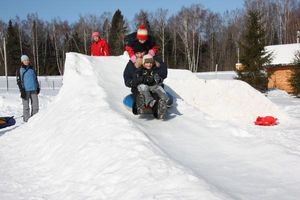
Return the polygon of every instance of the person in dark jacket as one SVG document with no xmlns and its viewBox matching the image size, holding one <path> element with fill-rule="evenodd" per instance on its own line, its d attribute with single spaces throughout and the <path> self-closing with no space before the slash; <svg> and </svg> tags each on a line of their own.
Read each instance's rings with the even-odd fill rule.
<svg viewBox="0 0 300 200">
<path fill-rule="evenodd" d="M 92 34 L 92 38 L 93 40 L 91 46 L 91 56 L 110 56 L 109 49 L 107 42 L 102 38 L 100 36 L 99 32 L 93 32 Z"/>
<path fill-rule="evenodd" d="M 145 54 L 149 54 L 153 57 L 157 54 L 158 48 L 153 37 L 149 35 L 148 36 L 148 32 L 143 23 L 138 27 L 137 31 L 130 34 L 126 36 L 125 43 L 125 49 L 127 52 L 131 61 L 134 63 L 136 62 L 137 58 L 135 54 L 136 52 L 135 50 L 136 46 L 141 46 L 143 51 Z"/>
<path fill-rule="evenodd" d="M 39 111 L 39 104 L 38 95 L 40 91 L 40 88 L 36 73 L 34 69 L 30 64 L 29 57 L 26 55 L 22 55 L 21 58 L 22 65 L 21 66 L 16 72 L 17 84 L 19 88 L 21 95 L 23 107 L 23 121 L 27 123 L 28 119 Z M 29 101 L 31 101 L 31 112 L 30 114 L 30 110 Z"/>
<path fill-rule="evenodd" d="M 159 88 L 163 88 L 163 81 L 167 76 L 167 66 L 157 57 L 152 58 L 152 55 L 144 55 L 143 48 L 137 45 L 135 49 L 135 54 L 139 61 L 143 56 L 145 61 L 141 63 L 145 65 L 146 67 L 145 63 L 148 65 L 150 59 L 152 63 L 149 70 L 142 67 L 142 65 L 138 65 L 130 60 L 129 61 L 124 71 L 123 75 L 124 81 L 126 86 L 131 88 L 131 91 L 133 95 L 133 101 L 134 101 L 132 110 L 134 114 L 140 114 L 143 107 L 147 106 L 151 107 L 153 111 L 153 115 L 157 118 L 163 118 L 166 110 L 166 102 L 168 101 L 167 97 L 163 97 L 159 94 L 166 93 Z M 145 99 L 145 94 L 143 88 L 147 91 L 146 86 L 140 86 L 145 85 L 151 86 L 152 91 L 150 91 L 151 97 L 148 95 Z M 148 87 L 149 91 L 151 89 Z"/>
</svg>

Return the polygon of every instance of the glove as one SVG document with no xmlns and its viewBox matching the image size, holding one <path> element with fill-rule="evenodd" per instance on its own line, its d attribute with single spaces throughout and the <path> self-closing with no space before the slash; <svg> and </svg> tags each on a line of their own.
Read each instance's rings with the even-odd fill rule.
<svg viewBox="0 0 300 200">
<path fill-rule="evenodd" d="M 153 58 L 155 55 L 155 54 L 154 50 L 150 49 L 148 52 L 148 54 L 152 56 Z"/>
<path fill-rule="evenodd" d="M 26 99 L 26 93 L 25 89 L 22 88 L 20 91 L 21 93 L 20 97 L 23 99 Z"/>
<path fill-rule="evenodd" d="M 162 78 L 158 75 L 160 74 L 154 74 L 154 80 L 156 84 L 162 83 L 163 82 Z"/>
<path fill-rule="evenodd" d="M 133 87 L 135 87 L 142 83 L 143 83 L 144 79 L 144 76 L 141 74 L 143 74 L 143 70 L 141 68 L 137 68 L 139 69 L 136 69 L 133 75 L 132 84 Z"/>
<path fill-rule="evenodd" d="M 37 90 L 37 94 L 41 93 L 40 92 L 40 88 L 38 86 Z"/>
<path fill-rule="evenodd" d="M 139 77 L 135 77 L 132 81 L 132 86 L 135 87 L 136 87 L 144 82 L 144 77 L 142 76 L 137 76 Z"/>
<path fill-rule="evenodd" d="M 130 57 L 130 60 L 134 63 L 135 63 L 137 58 L 136 57 L 135 55 L 134 55 Z"/>
<path fill-rule="evenodd" d="M 153 76 L 146 76 L 144 80 L 144 84 L 149 85 L 154 85 L 155 82 Z"/>
</svg>

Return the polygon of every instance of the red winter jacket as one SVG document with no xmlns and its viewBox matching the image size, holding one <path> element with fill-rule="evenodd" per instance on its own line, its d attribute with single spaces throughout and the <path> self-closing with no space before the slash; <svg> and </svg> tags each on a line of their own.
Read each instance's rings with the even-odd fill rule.
<svg viewBox="0 0 300 200">
<path fill-rule="evenodd" d="M 91 56 L 108 56 L 110 55 L 108 45 L 105 40 L 99 38 L 99 40 L 97 42 L 93 41 L 91 45 Z"/>
</svg>

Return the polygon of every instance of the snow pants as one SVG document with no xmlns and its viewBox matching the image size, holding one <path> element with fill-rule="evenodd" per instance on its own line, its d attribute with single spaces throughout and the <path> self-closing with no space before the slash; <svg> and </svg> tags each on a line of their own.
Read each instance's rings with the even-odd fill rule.
<svg viewBox="0 0 300 200">
<path fill-rule="evenodd" d="M 161 99 L 167 102 L 169 98 L 166 92 L 163 88 L 163 87 L 159 85 L 150 86 L 143 84 L 141 84 L 137 86 L 139 92 L 144 96 L 145 100 L 145 104 L 147 105 L 152 101 L 154 100 L 153 95 L 152 97 L 151 92 L 158 95 L 159 99 Z"/>
</svg>

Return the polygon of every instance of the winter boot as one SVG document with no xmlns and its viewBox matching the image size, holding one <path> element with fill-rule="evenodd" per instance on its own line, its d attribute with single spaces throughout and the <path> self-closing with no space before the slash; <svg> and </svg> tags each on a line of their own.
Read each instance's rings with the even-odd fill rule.
<svg viewBox="0 0 300 200">
<path fill-rule="evenodd" d="M 154 110 L 153 114 L 155 118 L 160 119 L 165 119 L 165 117 L 167 109 L 167 102 L 161 99 L 160 99 L 156 105 L 155 106 L 156 109 Z"/>
<path fill-rule="evenodd" d="M 143 112 L 143 110 L 145 106 L 145 99 L 143 95 L 142 94 L 138 94 L 140 95 L 137 95 L 136 100 L 136 104 L 137 114 L 142 114 Z"/>
<path fill-rule="evenodd" d="M 134 115 L 138 115 L 137 109 L 136 102 L 134 102 L 132 108 L 132 112 Z"/>
</svg>

